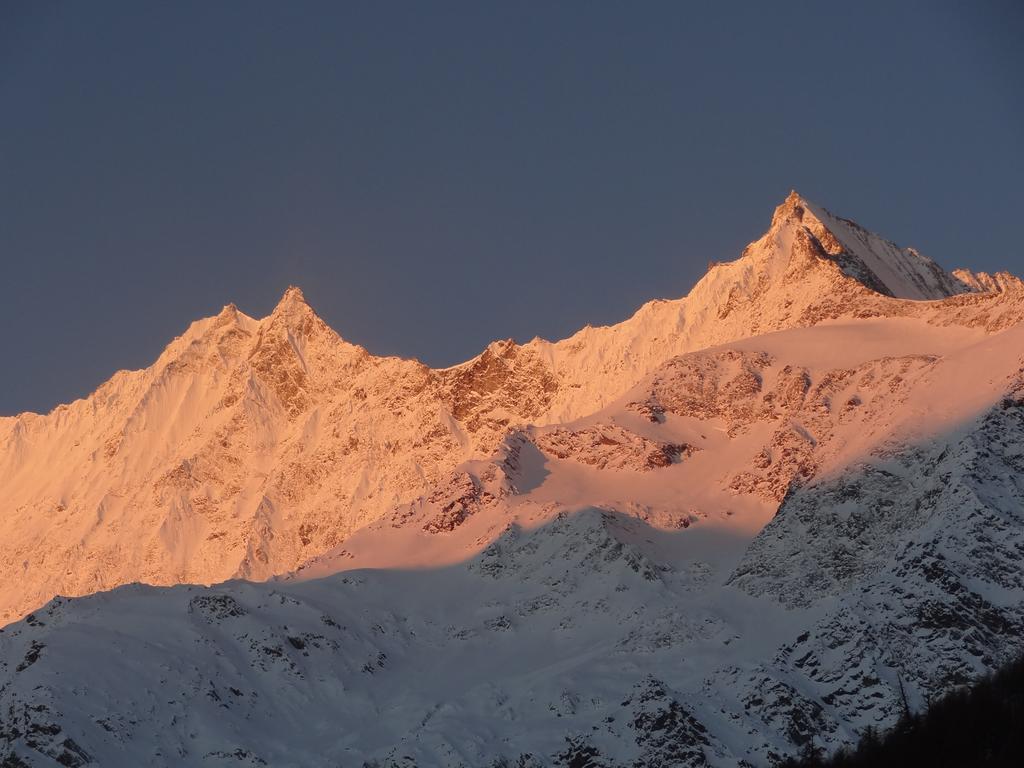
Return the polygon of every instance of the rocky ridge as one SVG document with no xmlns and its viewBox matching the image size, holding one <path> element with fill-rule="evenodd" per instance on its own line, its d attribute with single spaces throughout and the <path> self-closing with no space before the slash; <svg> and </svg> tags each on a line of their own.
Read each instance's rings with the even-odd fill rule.
<svg viewBox="0 0 1024 768">
<path fill-rule="evenodd" d="M 90 397 L 50 413 L 0 420 L 0 480 L 5 493 L 0 544 L 8 618 L 32 611 L 0 633 L 0 756 L 11 765 L 506 765 L 705 766 L 764 765 L 815 740 L 828 749 L 852 740 L 859 729 L 893 723 L 906 699 L 915 705 L 1006 660 L 1022 630 L 1021 403 L 1024 340 L 1021 283 L 1012 277 L 951 273 L 793 195 L 777 209 L 770 230 L 734 263 L 715 266 L 684 300 L 651 303 L 619 326 L 585 330 L 563 342 L 497 342 L 467 364 L 444 370 L 371 354 L 337 336 L 293 288 L 263 321 L 232 308 L 193 324 L 148 370 L 119 373 Z M 272 581 L 103 590 L 126 581 L 213 582 L 231 577 Z M 55 591 L 96 594 L 37 607 Z"/>
<path fill-rule="evenodd" d="M 413 360 L 377 357 L 337 336 L 311 309 L 298 289 L 289 289 L 269 317 L 256 321 L 230 305 L 215 317 L 196 322 L 146 370 L 119 373 L 90 396 L 44 415 L 28 414 L 0 419 L 0 577 L 19 589 L 0 592 L 0 618 L 12 620 L 56 594 L 83 594 L 137 580 L 158 584 L 216 581 L 235 576 L 258 579 L 285 572 L 339 544 L 353 531 L 416 497 L 465 459 L 488 457 L 511 427 L 562 423 L 599 410 L 672 356 L 770 331 L 853 318 L 909 317 L 934 325 L 998 331 L 1020 320 L 1024 299 L 1019 280 L 1006 275 L 947 274 L 916 252 L 897 247 L 793 195 L 776 210 L 770 229 L 735 262 L 714 266 L 683 300 L 651 302 L 618 326 L 585 329 L 565 341 L 495 342 L 471 362 L 435 371 Z M 674 461 L 674 448 L 655 461 Z"/>
<path fill-rule="evenodd" d="M 601 412 L 557 427 L 533 427 L 508 434 L 492 459 L 466 462 L 428 493 L 372 524 L 286 580 L 262 584 L 236 581 L 212 587 L 128 587 L 76 600 L 58 599 L 0 634 L 0 743 L 31 766 L 144 762 L 156 765 L 447 765 L 760 766 L 799 750 L 811 739 L 827 748 L 851 741 L 863 726 L 884 727 L 898 717 L 904 694 L 915 706 L 1012 655 L 1023 622 L 1021 457 L 1024 330 L 1018 328 L 908 357 L 900 346 L 929 347 L 937 342 L 925 326 L 895 319 L 881 350 L 839 344 L 844 326 L 801 329 L 748 341 L 742 349 L 706 350 L 670 360 Z M 771 447 L 780 427 L 813 436 L 808 473 L 792 473 L 780 506 L 756 486 L 735 485 L 748 459 Z M 682 460 L 658 466 L 607 462 L 602 434 L 626 439 L 626 445 L 683 443 L 699 448 Z M 450 558 L 416 563 L 408 554 L 434 551 Z M 387 555 L 406 567 L 380 567 Z"/>
</svg>

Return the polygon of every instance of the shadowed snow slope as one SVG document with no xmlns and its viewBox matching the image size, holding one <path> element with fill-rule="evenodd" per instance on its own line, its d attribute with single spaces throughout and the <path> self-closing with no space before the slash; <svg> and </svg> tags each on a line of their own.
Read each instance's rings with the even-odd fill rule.
<svg viewBox="0 0 1024 768">
<path fill-rule="evenodd" d="M 770 229 L 734 263 L 715 265 L 683 300 L 651 302 L 618 326 L 586 329 L 564 341 L 497 342 L 463 366 L 434 371 L 415 361 L 376 357 L 336 336 L 292 288 L 269 317 L 256 321 L 232 307 L 194 324 L 147 370 L 119 373 L 89 397 L 52 412 L 0 419 L 0 609 L 11 623 L 0 635 L 0 756 L 35 765 L 503 765 L 757 766 L 798 749 L 814 733 L 829 747 L 849 741 L 865 725 L 886 726 L 899 714 L 901 683 L 915 703 L 992 667 L 1012 653 L 1024 624 L 1022 505 L 1024 290 L 1012 276 L 952 273 L 792 194 L 775 212 Z M 70 601 L 52 595 L 94 593 L 133 581 L 214 583 L 220 586 L 126 587 Z"/>
</svg>

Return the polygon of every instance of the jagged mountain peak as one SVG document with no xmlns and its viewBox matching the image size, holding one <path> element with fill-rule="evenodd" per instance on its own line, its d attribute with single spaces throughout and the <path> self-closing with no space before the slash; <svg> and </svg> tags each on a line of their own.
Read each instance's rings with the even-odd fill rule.
<svg viewBox="0 0 1024 768">
<path fill-rule="evenodd" d="M 293 308 L 310 307 L 301 288 L 295 285 L 290 285 L 285 291 L 275 308 L 275 312 L 288 310 Z"/>
<path fill-rule="evenodd" d="M 267 319 L 283 319 L 290 324 L 309 318 L 318 318 L 318 315 L 306 299 L 301 287 L 292 285 L 287 288 Z"/>
<path fill-rule="evenodd" d="M 955 269 L 951 274 L 957 281 L 963 285 L 966 291 L 978 293 L 1000 293 L 1013 291 L 1018 292 L 1024 289 L 1024 282 L 1018 277 L 1006 271 L 1000 271 L 992 274 L 982 271 L 977 272 L 967 269 Z"/>
<path fill-rule="evenodd" d="M 792 190 L 781 204 L 777 206 L 773 214 L 772 223 L 773 228 L 788 220 L 793 219 L 800 221 L 808 205 L 802 196 L 796 190 Z"/>
<path fill-rule="evenodd" d="M 264 346 L 268 339 L 275 339 L 277 343 L 285 343 L 290 346 L 301 345 L 306 341 L 315 338 L 325 339 L 332 345 L 343 340 L 319 315 L 307 301 L 301 288 L 293 285 L 286 290 L 272 312 L 260 322 L 258 347 Z M 346 348 L 353 346 L 345 343 Z"/>
<path fill-rule="evenodd" d="M 913 248 L 903 247 L 877 235 L 853 221 L 838 216 L 808 200 L 794 190 L 775 210 L 766 238 L 804 246 L 797 250 L 813 253 L 817 258 L 834 262 L 845 274 L 873 292 L 895 298 L 917 300 L 940 300 L 970 289 L 932 260 Z M 795 232 L 797 239 L 791 240 Z"/>
</svg>

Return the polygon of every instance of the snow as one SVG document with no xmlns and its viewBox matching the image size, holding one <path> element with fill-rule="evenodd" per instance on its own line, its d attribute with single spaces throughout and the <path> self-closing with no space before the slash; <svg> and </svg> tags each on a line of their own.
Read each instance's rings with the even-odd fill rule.
<svg viewBox="0 0 1024 768">
<path fill-rule="evenodd" d="M 572 749 L 593 746 L 610 764 L 705 765 L 766 764 L 814 733 L 831 748 L 867 724 L 885 726 L 898 714 L 897 679 L 919 700 L 998 663 L 1024 625 L 1019 561 L 1021 501 L 1022 294 L 1012 279 L 951 277 L 915 252 L 899 248 L 793 195 L 777 210 L 770 229 L 735 262 L 716 266 L 681 300 L 651 302 L 618 326 L 585 329 L 565 341 L 495 342 L 473 361 L 445 370 L 372 354 L 339 338 L 291 287 L 271 315 L 257 321 L 232 307 L 194 324 L 146 370 L 119 373 L 89 397 L 42 415 L 0 419 L 0 582 L 0 609 L 11 623 L 0 635 L 0 747 L 36 764 L 269 765 L 351 764 L 490 765 L 500 758 L 547 766 Z"/>
<path fill-rule="evenodd" d="M 798 204 L 804 207 L 817 221 L 808 224 L 826 229 L 835 236 L 847 252 L 851 254 L 879 280 L 893 297 L 917 300 L 932 300 L 945 298 L 963 290 L 954 279 L 926 257 L 911 248 L 903 248 L 868 231 L 853 222 L 837 217 L 824 209 L 797 196 Z"/>
</svg>

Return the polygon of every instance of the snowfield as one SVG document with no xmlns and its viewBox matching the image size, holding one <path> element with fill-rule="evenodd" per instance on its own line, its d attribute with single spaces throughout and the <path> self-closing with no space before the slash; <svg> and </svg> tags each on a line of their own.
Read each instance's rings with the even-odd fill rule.
<svg viewBox="0 0 1024 768">
<path fill-rule="evenodd" d="M 586 329 L 565 341 L 496 342 L 475 359 L 445 371 L 369 353 L 338 338 L 291 288 L 270 317 L 255 321 L 232 307 L 194 325 L 145 371 L 121 372 L 84 401 L 0 421 L 0 606 L 11 623 L 0 632 L 0 755 L 9 765 L 370 766 L 767 766 L 812 740 L 829 749 L 854 740 L 860 728 L 893 724 L 906 694 L 913 707 L 1000 664 L 1019 650 L 1024 620 L 1024 287 L 1012 276 L 950 272 L 792 194 L 776 211 L 770 230 L 735 262 L 714 266 L 685 299 L 649 303 L 621 325 Z"/>
</svg>

